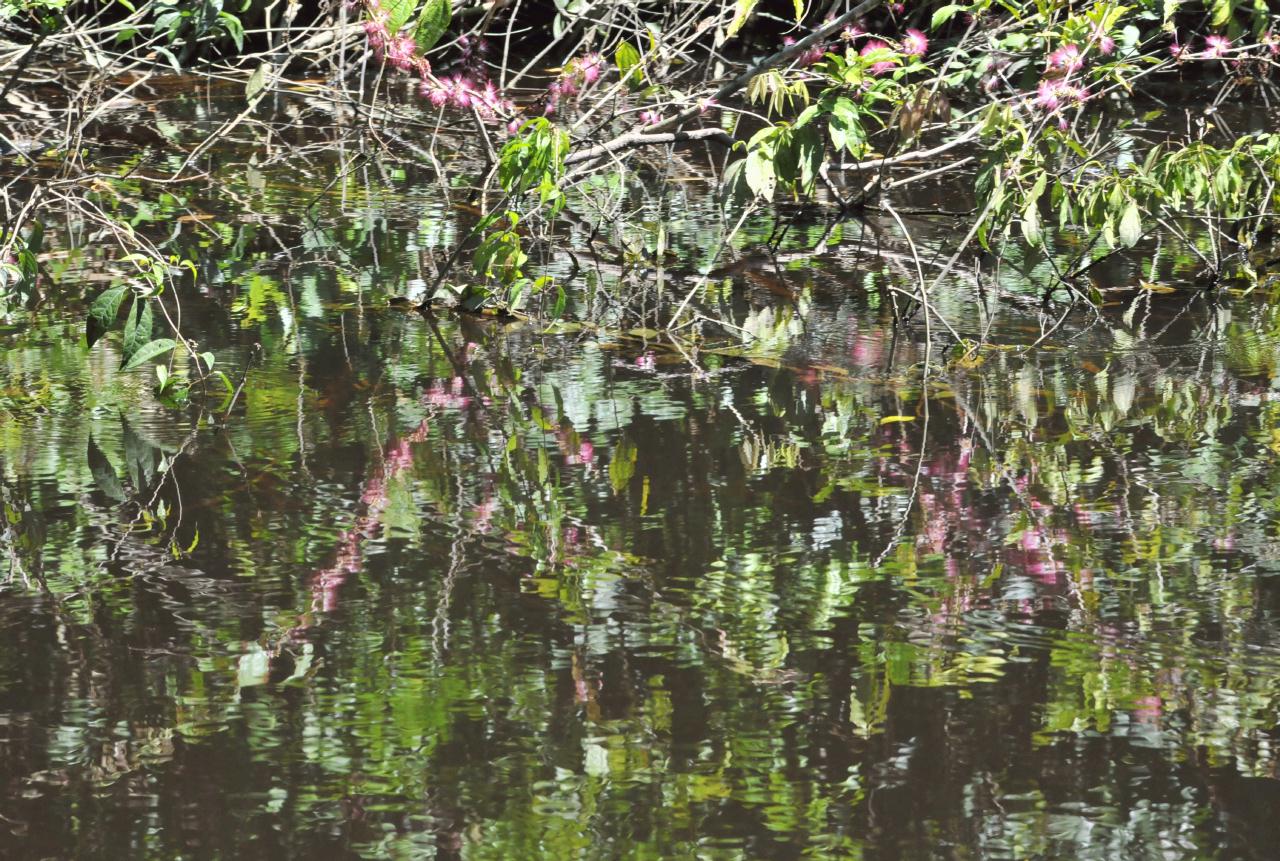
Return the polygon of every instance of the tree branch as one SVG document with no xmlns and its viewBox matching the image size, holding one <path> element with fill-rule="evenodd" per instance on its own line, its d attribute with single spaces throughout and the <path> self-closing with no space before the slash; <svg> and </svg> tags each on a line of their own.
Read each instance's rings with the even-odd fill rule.
<svg viewBox="0 0 1280 861">
<path fill-rule="evenodd" d="M 824 23 L 807 36 L 765 58 L 738 76 L 725 83 L 713 95 L 709 101 L 721 102 L 734 95 L 749 84 L 752 79 L 763 72 L 788 62 L 813 46 L 823 41 L 849 23 L 864 16 L 881 4 L 884 0 L 864 0 L 851 10 Z M 670 118 L 648 127 L 648 132 L 652 134 L 672 129 L 699 116 L 704 108 L 695 105 Z M 626 146 L 617 142 L 636 133 L 628 132 L 602 145 L 607 148 L 600 154 L 605 154 Z"/>
<path fill-rule="evenodd" d="M 605 143 L 569 154 L 564 161 L 566 166 L 592 160 L 626 148 L 662 144 L 703 140 L 711 140 L 731 147 L 736 140 L 727 132 L 718 128 L 700 128 L 696 130 L 653 133 L 634 131 L 623 134 Z"/>
</svg>

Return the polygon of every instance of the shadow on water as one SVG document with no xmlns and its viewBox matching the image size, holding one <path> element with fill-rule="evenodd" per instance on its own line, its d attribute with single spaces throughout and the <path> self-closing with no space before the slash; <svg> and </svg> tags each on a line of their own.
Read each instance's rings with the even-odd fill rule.
<svg viewBox="0 0 1280 861">
<path fill-rule="evenodd" d="M 1276 315 L 1258 297 L 1128 289 L 1141 262 L 1117 261 L 1101 313 L 1045 309 L 1035 282 L 1014 271 L 992 279 L 986 304 L 964 283 L 943 293 L 940 310 L 997 345 L 964 362 L 936 360 L 926 379 L 924 329 L 895 325 L 875 282 L 893 271 L 858 252 L 860 227 L 844 226 L 810 262 L 825 225 L 796 224 L 777 257 L 753 259 L 767 226 L 746 234 L 744 260 L 702 299 L 755 336 L 748 348 L 681 357 L 642 340 L 445 315 L 437 325 L 384 304 L 423 285 L 468 218 L 433 178 L 370 160 L 333 187 L 317 178 L 344 158 L 321 145 L 301 168 L 253 163 L 231 143 L 212 157 L 224 183 L 176 193 L 137 221 L 153 233 L 191 215 L 172 243 L 199 260 L 202 288 L 182 298 L 189 330 L 247 385 L 222 426 L 157 402 L 143 372 L 120 373 L 116 344 L 84 351 L 75 314 L 47 307 L 33 326 L 9 325 L 0 377 L 0 449 L 7 572 L 0 612 L 0 853 L 6 857 L 867 858 L 1266 858 L 1276 842 L 1280 570 Z M 679 187 L 672 246 L 695 260 L 723 221 L 705 188 Z M 70 228 L 49 266 L 90 286 L 111 276 L 98 240 Z M 894 250 L 893 231 L 872 219 L 880 250 Z"/>
</svg>

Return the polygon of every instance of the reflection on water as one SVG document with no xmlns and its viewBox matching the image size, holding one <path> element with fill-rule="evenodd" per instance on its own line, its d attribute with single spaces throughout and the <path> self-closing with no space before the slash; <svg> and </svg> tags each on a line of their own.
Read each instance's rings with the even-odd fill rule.
<svg viewBox="0 0 1280 861">
<path fill-rule="evenodd" d="M 637 341 L 377 308 L 375 298 L 413 288 L 428 248 L 449 245 L 443 207 L 419 208 L 392 202 L 331 200 L 308 230 L 281 221 L 278 237 L 229 231 L 205 259 L 207 298 L 187 298 L 188 319 L 225 367 L 250 370 L 244 392 L 225 422 L 156 403 L 143 373 L 121 374 L 110 343 L 85 355 L 72 317 L 50 311 L 38 326 L 8 332 L 0 377 L 0 463 L 6 580 L 0 590 L 0 848 L 4 857 L 869 858 L 1271 858 L 1278 834 L 1280 447 L 1275 320 L 1250 298 L 1124 294 L 1097 319 L 1083 313 L 1036 350 L 997 349 L 923 373 L 923 331 L 893 327 L 856 255 L 830 254 L 811 269 L 777 268 L 800 296 L 786 303 L 753 266 L 705 296 L 761 336 L 748 360 L 726 351 L 685 358 Z M 1016 346 L 1041 339 L 1050 324 L 1015 302 L 992 315 L 958 287 L 949 307 Z"/>
</svg>

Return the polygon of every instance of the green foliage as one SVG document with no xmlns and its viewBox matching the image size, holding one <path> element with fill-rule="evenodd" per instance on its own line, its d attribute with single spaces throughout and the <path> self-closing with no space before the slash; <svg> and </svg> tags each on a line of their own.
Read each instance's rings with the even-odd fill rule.
<svg viewBox="0 0 1280 861">
<path fill-rule="evenodd" d="M 414 36 L 418 51 L 424 55 L 431 50 L 447 31 L 451 22 L 452 8 L 451 0 L 425 0 L 422 5 L 414 31 Z"/>
<path fill-rule="evenodd" d="M 28 304 L 36 297 L 40 273 L 39 258 L 44 246 L 44 225 L 42 221 L 32 221 L 25 237 L 16 235 L 9 240 L 0 232 L 0 309 L 14 302 Z"/>
<path fill-rule="evenodd" d="M 857 159 L 868 154 L 869 128 L 883 126 L 882 107 L 904 101 L 907 91 L 900 79 L 921 69 L 917 62 L 902 66 L 903 56 L 886 48 L 862 54 L 851 49 L 840 55 L 830 55 L 822 65 L 820 81 L 825 86 L 810 105 L 810 83 L 803 79 L 790 82 L 776 69 L 756 77 L 747 89 L 752 102 L 766 102 L 771 114 L 783 114 L 798 101 L 806 105 L 792 122 L 780 121 L 759 131 L 746 144 L 746 157 L 730 165 L 725 174 L 726 185 L 738 200 L 748 196 L 771 201 L 778 185 L 800 198 L 813 196 L 818 176 L 828 163 L 846 154 Z M 896 67 L 891 77 L 872 72 L 877 64 L 890 64 Z"/>
<path fill-rule="evenodd" d="M 152 28 L 154 32 L 165 36 L 168 47 L 161 46 L 157 50 L 166 56 L 179 72 L 184 59 L 195 57 L 202 43 L 229 40 L 238 52 L 244 48 L 244 26 L 235 12 L 228 11 L 224 0 L 156 0 Z M 249 0 L 242 0 L 237 11 L 242 12 L 249 7 Z M 174 53 L 174 49 L 181 49 L 182 57 Z"/>
<path fill-rule="evenodd" d="M 138 253 L 122 258 L 122 262 L 132 265 L 138 270 L 139 277 L 107 288 L 92 301 L 87 312 L 85 333 L 87 346 L 91 348 L 107 334 L 119 328 L 121 333 L 122 370 L 130 370 L 159 357 L 174 353 L 179 342 L 169 337 L 154 338 L 154 310 L 174 267 L 183 266 L 194 273 L 194 264 L 174 257 L 167 261 L 161 261 Z M 161 391 L 168 388 L 168 370 L 159 379 Z M 119 323 L 120 311 L 127 303 L 128 311 L 123 321 Z M 206 360 L 207 370 L 212 370 L 212 358 Z"/>
<path fill-rule="evenodd" d="M 545 118 L 535 118 L 525 123 L 516 135 L 504 145 L 499 155 L 498 178 L 502 188 L 510 198 L 515 199 L 532 190 L 538 191 L 539 205 L 546 208 L 549 214 L 554 216 L 564 207 L 565 197 L 559 186 L 570 144 L 568 134 Z"/>
<path fill-rule="evenodd" d="M 996 140 L 975 185 L 985 213 L 978 236 L 987 248 L 996 232 L 1007 234 L 1011 224 L 1019 224 L 1023 237 L 1034 246 L 1044 241 L 1041 211 L 1050 212 L 1057 230 L 1078 229 L 1100 240 L 1108 250 L 1135 245 L 1153 220 L 1169 225 L 1185 219 L 1202 220 L 1213 225 L 1232 225 L 1231 230 L 1215 227 L 1212 235 L 1229 240 L 1245 252 L 1252 248 L 1265 225 L 1263 214 L 1277 203 L 1276 188 L 1280 180 L 1280 136 L 1271 133 L 1240 137 L 1230 147 L 1217 147 L 1200 140 L 1186 146 L 1154 145 L 1142 157 L 1117 165 L 1090 154 L 1071 134 L 1048 128 L 1039 133 L 1004 110 L 987 125 Z"/>
<path fill-rule="evenodd" d="M 473 256 L 473 271 L 483 282 L 496 281 L 507 289 L 502 304 L 508 308 L 516 308 L 527 295 L 540 292 L 552 282 L 545 276 L 533 279 L 526 276 L 523 268 L 528 259 L 520 238 L 528 228 L 516 207 L 532 192 L 537 192 L 533 211 L 543 218 L 553 218 L 564 208 L 567 199 L 559 186 L 570 144 L 567 133 L 544 118 L 536 118 L 527 122 L 514 137 L 506 143 L 499 154 L 498 179 L 512 208 L 488 214 L 475 229 L 483 237 Z M 461 301 L 464 307 L 475 311 L 494 296 L 482 283 L 464 290 Z"/>
<path fill-rule="evenodd" d="M 615 64 L 620 74 L 620 79 L 629 87 L 637 87 L 643 84 L 644 78 L 641 53 L 631 41 L 621 41 L 618 46 L 615 53 Z"/>
</svg>

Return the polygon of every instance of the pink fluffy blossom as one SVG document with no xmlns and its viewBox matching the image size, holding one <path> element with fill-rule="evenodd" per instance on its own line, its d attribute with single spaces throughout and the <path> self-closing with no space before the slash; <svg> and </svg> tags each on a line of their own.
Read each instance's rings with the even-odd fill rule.
<svg viewBox="0 0 1280 861">
<path fill-rule="evenodd" d="M 927 38 L 923 32 L 914 28 L 908 28 L 902 40 L 902 44 L 901 49 L 903 54 L 910 57 L 922 57 L 926 55 L 929 43 Z"/>
<path fill-rule="evenodd" d="M 867 35 L 867 31 L 863 27 L 855 23 L 846 25 L 841 32 L 841 40 L 848 42 L 852 42 L 861 37 Z"/>
<path fill-rule="evenodd" d="M 661 112 L 653 109 L 648 109 L 640 113 L 639 118 L 640 123 L 644 125 L 655 125 L 662 122 L 663 118 Z"/>
<path fill-rule="evenodd" d="M 403 71 L 409 71 L 415 64 L 416 43 L 412 37 L 407 35 L 400 35 L 393 38 L 387 45 L 385 57 L 386 61 L 395 67 Z"/>
<path fill-rule="evenodd" d="M 363 25 L 370 46 L 375 53 L 380 55 L 389 40 L 389 34 L 384 22 L 374 18 L 365 21 Z"/>
<path fill-rule="evenodd" d="M 604 61 L 602 55 L 596 52 L 584 55 L 578 62 L 578 69 L 584 84 L 589 85 L 594 83 L 601 77 L 604 67 Z"/>
<path fill-rule="evenodd" d="M 442 108 L 449 102 L 449 92 L 439 81 L 423 81 L 421 88 L 422 94 L 426 97 L 435 108 Z"/>
<path fill-rule="evenodd" d="M 1083 65 L 1084 61 L 1079 47 L 1073 43 L 1062 46 L 1050 54 L 1048 58 L 1048 69 L 1057 70 L 1068 74 L 1079 70 Z"/>
<path fill-rule="evenodd" d="M 1219 59 L 1224 57 L 1231 51 L 1232 47 L 1231 41 L 1227 37 L 1216 34 L 1205 37 L 1205 48 L 1201 56 L 1207 59 Z"/>
<path fill-rule="evenodd" d="M 821 60 L 825 55 L 827 51 L 827 47 L 820 45 L 813 45 L 806 49 L 798 55 L 797 60 L 798 65 L 806 67 L 813 65 Z M 797 41 L 795 38 L 788 36 L 783 38 L 782 42 L 785 48 L 795 45 Z"/>
<path fill-rule="evenodd" d="M 1036 95 L 1032 101 L 1035 106 L 1047 112 L 1053 112 L 1064 106 L 1082 103 L 1090 97 L 1089 90 L 1072 85 L 1061 79 L 1046 78 L 1038 85 Z"/>
</svg>

